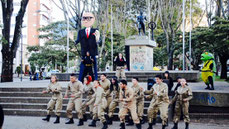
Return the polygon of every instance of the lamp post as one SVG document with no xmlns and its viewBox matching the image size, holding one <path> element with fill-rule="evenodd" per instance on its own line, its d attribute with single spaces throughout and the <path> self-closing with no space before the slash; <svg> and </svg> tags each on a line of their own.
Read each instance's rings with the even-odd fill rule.
<svg viewBox="0 0 229 129">
<path fill-rule="evenodd" d="M 185 69 L 185 4 L 186 0 L 183 0 L 183 72 Z"/>
<path fill-rule="evenodd" d="M 190 30 L 189 43 L 189 62 L 190 60 L 189 68 L 191 71 L 191 64 L 192 60 L 191 55 L 191 44 L 192 30 L 192 0 L 190 0 Z"/>
<path fill-rule="evenodd" d="M 67 6 L 67 73 L 69 73 L 69 7 Z M 67 4 L 66 4 L 67 5 Z"/>
<path fill-rule="evenodd" d="M 111 71 L 113 71 L 113 59 L 114 61 L 113 56 L 113 9 L 112 11 L 113 7 L 112 2 L 111 4 Z"/>
<path fill-rule="evenodd" d="M 21 79 L 20 79 L 22 82 L 22 77 L 23 71 L 22 73 L 23 67 L 22 61 L 23 55 L 23 40 L 22 27 L 21 29 Z"/>
<path fill-rule="evenodd" d="M 26 27 L 27 26 L 23 26 L 22 24 L 21 31 L 21 77 L 20 79 L 22 82 L 23 78 L 23 36 L 22 29 Z"/>
</svg>

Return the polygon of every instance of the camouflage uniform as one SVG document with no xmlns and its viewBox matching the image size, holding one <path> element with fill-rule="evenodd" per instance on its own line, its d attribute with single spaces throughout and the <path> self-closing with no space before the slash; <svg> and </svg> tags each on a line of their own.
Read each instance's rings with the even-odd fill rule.
<svg viewBox="0 0 229 129">
<path fill-rule="evenodd" d="M 141 90 L 139 85 L 133 85 L 132 87 L 134 91 L 136 102 L 136 104 L 138 117 L 141 121 L 143 119 L 142 116 L 143 118 L 144 106 L 144 92 Z"/>
<path fill-rule="evenodd" d="M 111 93 L 112 97 L 112 101 L 109 106 L 109 110 L 108 115 L 110 118 L 112 117 L 114 112 L 116 108 L 119 104 L 119 89 L 116 89 L 115 85 L 114 88 L 114 89 Z"/>
<path fill-rule="evenodd" d="M 67 117 L 71 119 L 72 118 L 73 118 L 72 110 L 75 108 L 75 109 L 78 114 L 78 119 L 82 119 L 83 117 L 81 109 L 82 101 L 83 85 L 79 80 L 75 81 L 74 83 L 70 82 L 69 83 L 67 87 L 67 89 L 65 95 L 68 95 L 70 91 L 70 94 L 74 96 L 74 98 L 71 97 L 69 100 L 67 107 Z"/>
<path fill-rule="evenodd" d="M 158 110 L 160 110 L 160 116 L 162 120 L 162 125 L 166 125 L 168 117 L 168 109 L 169 101 L 168 92 L 168 88 L 167 84 L 166 84 L 162 82 L 161 84 L 157 84 L 157 83 L 153 85 L 153 86 L 150 90 L 146 91 L 145 90 L 145 94 L 150 94 L 150 96 L 152 99 L 150 103 L 150 105 L 148 109 L 148 119 L 149 123 L 152 123 L 152 120 L 156 118 Z"/>
<path fill-rule="evenodd" d="M 82 112 L 82 114 L 85 114 L 87 106 L 88 108 L 89 106 L 89 110 L 92 114 L 93 110 L 93 106 L 94 102 L 90 100 L 94 99 L 93 98 L 93 94 L 95 93 L 94 88 L 92 82 L 87 85 L 85 83 L 83 90 L 84 94 L 86 95 L 86 99 L 82 104 L 81 108 Z"/>
<path fill-rule="evenodd" d="M 62 89 L 60 84 L 58 83 L 51 83 L 47 86 L 49 87 L 45 90 L 49 93 L 51 92 L 52 93 L 52 97 L 48 104 L 47 110 L 47 114 L 50 115 L 50 114 L 53 110 L 53 109 L 55 105 L 55 112 L 56 110 L 55 114 L 58 116 L 60 116 L 62 108 L 63 98 L 63 96 L 61 92 Z"/>
<path fill-rule="evenodd" d="M 103 80 L 105 81 L 100 80 L 101 87 L 104 89 L 105 95 L 107 102 L 107 106 L 105 109 L 106 111 L 109 106 L 112 100 L 112 98 L 110 92 L 110 86 L 111 84 L 109 80 L 107 79 Z"/>
<path fill-rule="evenodd" d="M 179 86 L 174 97 L 172 100 L 171 104 L 175 102 L 176 100 L 175 109 L 175 114 L 173 119 L 174 123 L 178 123 L 179 119 L 180 121 L 181 110 L 183 111 L 184 119 L 185 122 L 188 123 L 190 122 L 189 114 L 188 109 L 189 111 L 189 102 L 192 98 L 192 91 L 190 87 L 186 86 L 184 87 L 180 86 L 180 88 Z M 183 101 L 185 99 L 188 101 Z"/>
<path fill-rule="evenodd" d="M 126 99 L 126 101 L 122 101 L 123 105 L 122 103 L 122 107 L 119 112 L 119 116 L 121 123 L 124 123 L 125 121 L 125 117 L 127 114 L 129 110 L 131 115 L 131 116 L 135 124 L 139 124 L 140 122 L 140 121 L 137 114 L 136 109 L 136 100 L 134 96 L 135 96 L 134 91 L 132 88 L 128 87 L 127 86 L 125 90 L 120 90 L 120 100 Z"/>
<path fill-rule="evenodd" d="M 96 102 L 93 104 L 97 105 L 93 108 L 93 120 L 96 120 L 97 118 L 98 117 L 102 123 L 106 122 L 105 115 L 104 117 L 105 113 L 104 111 L 107 106 L 107 101 L 106 101 L 104 89 L 102 87 L 98 87 L 96 88 L 95 89 L 95 94 L 93 96 L 93 100 L 91 100 Z"/>
</svg>

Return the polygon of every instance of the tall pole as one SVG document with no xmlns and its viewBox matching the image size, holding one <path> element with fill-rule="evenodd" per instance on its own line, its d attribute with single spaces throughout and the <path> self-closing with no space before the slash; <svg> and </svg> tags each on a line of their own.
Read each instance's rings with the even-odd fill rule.
<svg viewBox="0 0 229 129">
<path fill-rule="evenodd" d="M 151 18 L 150 15 L 150 0 L 148 0 L 147 4 L 148 2 L 148 22 L 150 23 Z M 148 30 L 149 34 L 148 32 L 149 43 L 151 39 L 150 36 L 151 38 L 150 31 L 150 27 Z"/>
<path fill-rule="evenodd" d="M 23 69 L 23 64 L 22 62 L 23 58 L 22 60 L 23 56 L 23 39 L 22 28 L 24 27 L 21 27 L 21 76 L 20 80 L 22 81 Z"/>
<path fill-rule="evenodd" d="M 67 9 L 67 74 L 69 71 L 69 8 L 67 4 L 66 3 Z"/>
<path fill-rule="evenodd" d="M 111 71 L 113 71 L 113 9 L 112 11 L 113 6 L 111 2 Z"/>
<path fill-rule="evenodd" d="M 150 0 L 147 1 L 148 5 L 148 20 L 149 24 L 151 21 L 151 17 L 150 12 L 151 14 L 150 8 L 150 4 L 151 6 L 150 1 Z M 151 39 L 150 29 L 150 27 L 148 30 L 149 34 L 148 33 L 149 44 Z M 154 64 L 154 61 L 152 57 L 152 65 Z M 153 52 L 155 51 L 151 51 Z M 152 33 L 153 33 L 153 32 L 152 31 Z M 155 53 L 153 53 L 153 54 L 154 54 Z M 152 67 L 153 67 L 154 66 L 152 66 Z"/>
<path fill-rule="evenodd" d="M 185 69 L 185 0 L 183 0 L 183 72 Z"/>
<path fill-rule="evenodd" d="M 191 45 L 192 31 L 192 0 L 190 0 L 190 30 L 189 43 L 189 62 L 190 60 L 189 68 L 191 71 L 191 64 L 192 60 L 191 55 L 191 47 L 192 43 Z"/>
</svg>

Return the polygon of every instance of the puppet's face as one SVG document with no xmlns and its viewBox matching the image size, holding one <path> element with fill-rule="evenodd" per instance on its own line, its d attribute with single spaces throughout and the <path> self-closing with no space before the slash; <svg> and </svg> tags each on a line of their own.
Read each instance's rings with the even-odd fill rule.
<svg viewBox="0 0 229 129">
<path fill-rule="evenodd" d="M 201 59 L 202 61 L 206 61 L 209 60 L 214 59 L 214 58 L 213 54 L 212 54 L 208 52 L 204 52 L 206 53 L 201 54 Z"/>
<path fill-rule="evenodd" d="M 85 13 L 84 13 L 82 17 L 82 25 L 87 28 L 90 27 L 92 27 L 93 23 L 94 25 L 95 19 L 95 18 L 93 14 L 91 13 L 87 13 L 89 12 Z"/>
</svg>

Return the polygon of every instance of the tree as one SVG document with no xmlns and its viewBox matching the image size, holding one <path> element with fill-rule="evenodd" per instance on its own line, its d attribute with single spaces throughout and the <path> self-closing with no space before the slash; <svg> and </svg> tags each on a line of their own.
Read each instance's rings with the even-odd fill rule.
<svg viewBox="0 0 229 129">
<path fill-rule="evenodd" d="M 2 46 L 2 62 L 3 60 L 2 67 L 2 71 L 1 82 L 12 82 L 13 80 L 13 60 L 16 56 L 16 52 L 18 47 L 20 37 L 24 14 L 25 14 L 27 5 L 29 0 L 22 0 L 21 3 L 20 9 L 17 14 L 16 19 L 16 24 L 15 26 L 13 40 L 11 44 L 10 39 L 11 23 L 11 19 L 13 12 L 14 7 L 13 6 L 13 0 L 1 0 L 3 20 L 3 27 L 2 31 L 3 41 L 4 39 Z"/>
<path fill-rule="evenodd" d="M 159 12 L 160 20 L 159 22 L 165 34 L 166 38 L 167 49 L 168 59 L 168 70 L 172 70 L 173 64 L 173 58 L 174 52 L 176 48 L 174 44 L 175 42 L 176 34 L 180 31 L 180 27 L 182 23 L 182 0 L 165 0 L 163 1 L 158 1 L 158 8 Z M 197 0 L 193 1 L 193 8 L 194 12 L 198 12 L 192 17 L 196 17 L 202 14 L 199 6 Z M 186 8 L 187 8 L 188 8 L 190 4 L 186 4 Z M 189 12 L 188 10 L 186 13 L 186 16 Z"/>
<path fill-rule="evenodd" d="M 32 52 L 31 56 L 30 56 L 28 61 L 30 62 L 31 66 L 38 66 L 39 68 L 47 66 L 50 66 L 53 70 L 57 66 L 61 68 L 61 72 L 62 70 L 63 72 L 66 65 L 67 59 L 67 47 L 66 49 L 67 35 L 66 29 L 67 27 L 66 22 L 61 21 L 59 22 L 52 23 L 46 26 L 39 29 L 40 32 L 43 32 L 43 34 L 39 35 L 40 40 L 41 39 L 45 39 L 48 41 L 46 41 L 44 46 L 31 46 L 27 48 L 29 52 Z M 75 50 L 75 45 L 73 40 L 70 40 L 70 44 L 69 45 L 70 51 L 69 55 L 70 59 L 75 59 L 77 54 L 79 56 L 76 49 Z M 71 30 L 73 29 L 71 28 L 70 28 Z"/>
<path fill-rule="evenodd" d="M 215 21 L 211 28 L 213 31 L 212 30 L 212 34 L 214 38 L 213 42 L 213 49 L 219 57 L 220 62 L 222 67 L 221 68 L 221 74 L 220 78 L 222 79 L 226 79 L 227 77 L 227 61 L 229 58 L 229 20 L 227 20 L 223 18 L 215 17 L 214 20 Z"/>
<path fill-rule="evenodd" d="M 105 70 L 105 67 L 108 63 L 110 66 L 112 60 L 113 62 L 113 59 L 111 59 L 111 41 L 110 34 L 112 33 L 108 33 L 108 35 L 105 42 L 104 48 L 102 52 L 102 55 L 106 55 L 102 57 L 104 58 L 100 58 L 100 63 L 99 67 L 101 70 Z M 113 47 L 114 53 L 114 57 L 119 55 L 117 54 L 121 52 L 122 54 L 124 51 L 125 46 L 124 37 L 125 39 L 124 35 L 118 34 L 120 33 L 115 32 L 114 35 L 114 49 Z"/>
<path fill-rule="evenodd" d="M 191 65 L 193 66 L 193 70 L 198 70 L 200 69 L 199 65 L 202 63 L 201 58 L 201 54 L 205 51 L 213 52 L 211 48 L 213 47 L 209 44 L 210 40 L 214 40 L 212 36 L 212 30 L 211 30 L 207 27 L 197 27 L 192 30 L 192 40 L 191 38 L 192 46 L 192 58 L 191 56 L 192 60 Z M 190 40 L 189 39 L 189 32 L 187 32 L 186 35 L 186 41 Z M 186 44 L 186 51 L 190 51 L 187 49 L 189 49 L 188 44 Z M 180 53 L 181 55 L 181 52 Z"/>
</svg>

